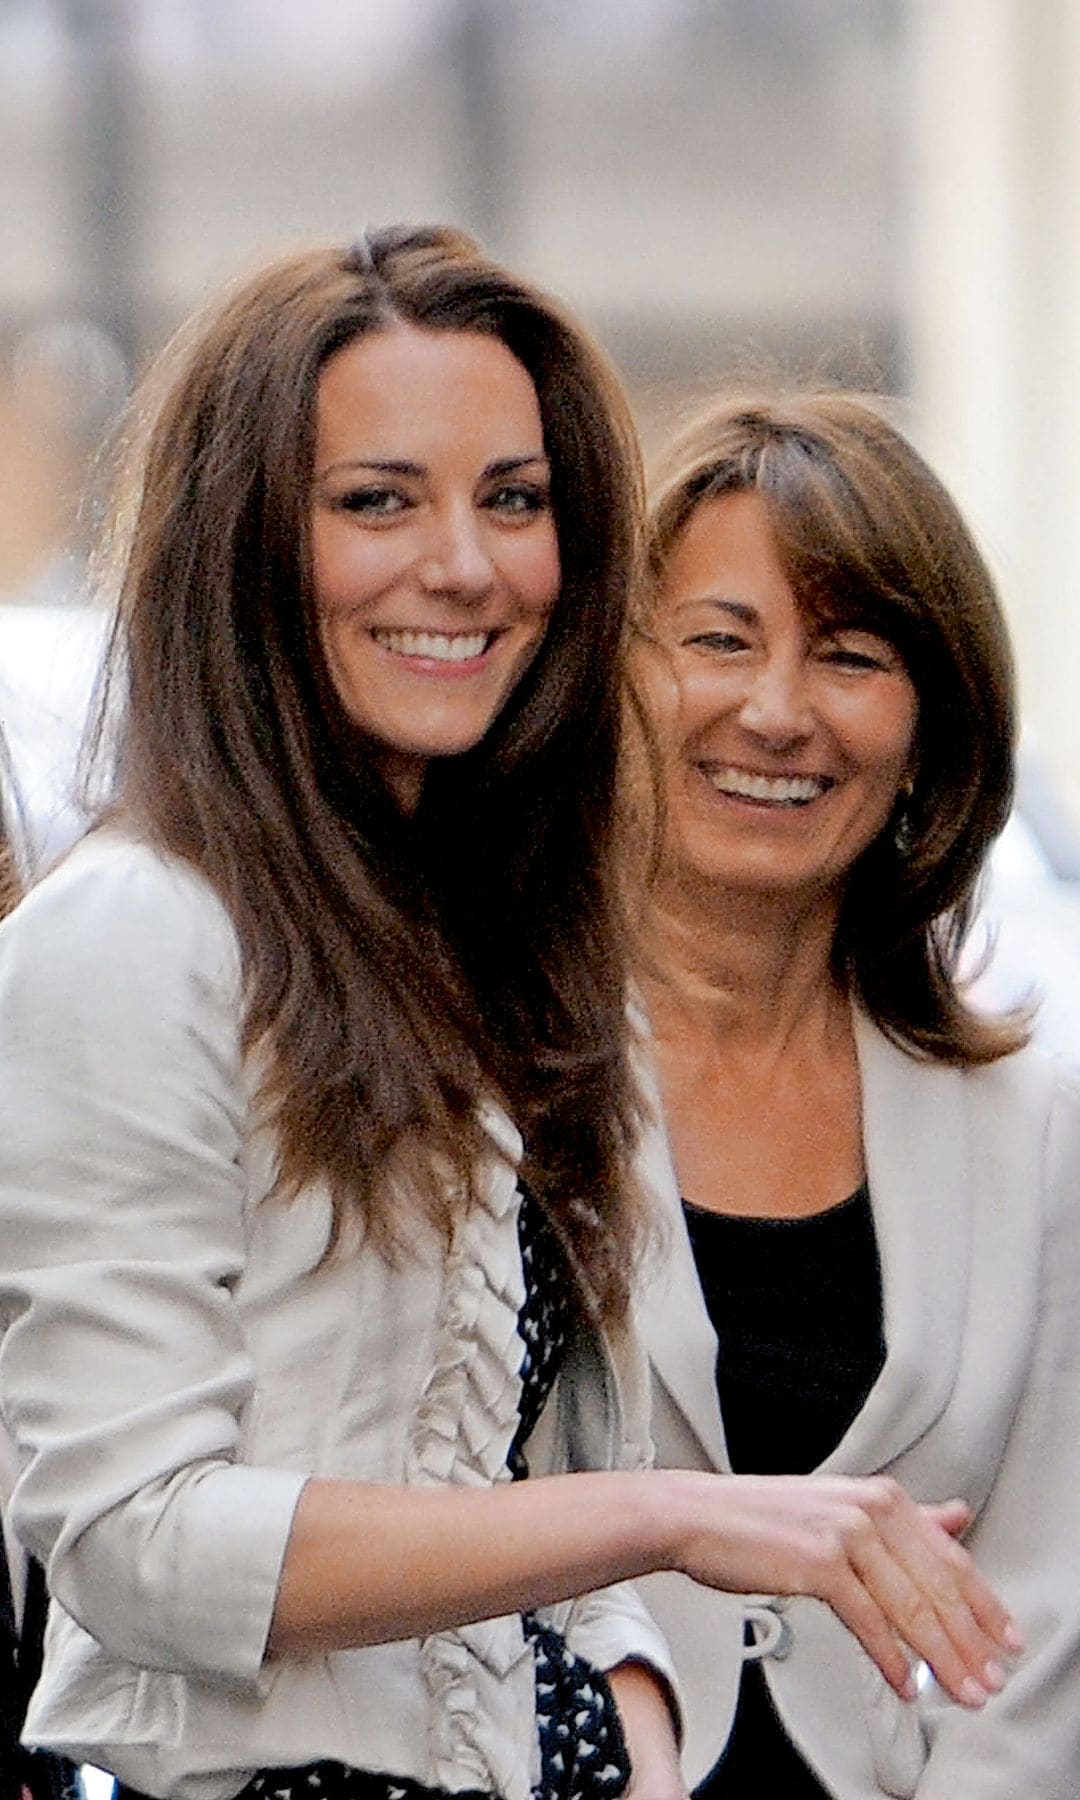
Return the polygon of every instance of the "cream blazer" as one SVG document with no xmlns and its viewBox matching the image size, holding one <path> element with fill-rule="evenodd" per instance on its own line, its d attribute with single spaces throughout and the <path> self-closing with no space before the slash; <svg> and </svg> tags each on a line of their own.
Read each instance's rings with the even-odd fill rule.
<svg viewBox="0 0 1080 1800">
<path fill-rule="evenodd" d="M 310 1474 L 389 1483 L 486 1485 L 504 1479 L 520 1394 L 522 1276 L 517 1236 L 517 1132 L 494 1110 L 486 1118 L 492 1154 L 478 1176 L 479 1198 L 446 1250 L 431 1241 L 400 1269 L 366 1246 L 320 1264 L 329 1218 L 327 1193 L 312 1188 L 287 1205 L 267 1198 L 275 1170 L 273 1145 L 254 1123 L 250 1079 L 239 1051 L 240 979 L 236 936 L 219 902 L 191 871 L 121 837 L 100 832 L 81 845 L 0 928 L 0 1404 L 24 1463 L 10 1509 L 19 1535 L 46 1565 L 53 1599 L 44 1669 L 27 1724 L 27 1740 L 103 1766 L 142 1791 L 187 1800 L 224 1800 L 257 1768 L 329 1758 L 455 1790 L 470 1787 L 525 1800 L 537 1773 L 534 1658 L 516 1616 L 410 1641 L 264 1664 L 264 1650 L 293 1510 Z M 531 1472 L 641 1464 L 647 1452 L 647 1369 L 630 1344 L 581 1335 L 570 1348 L 554 1395 L 528 1449 Z M 613 1588 L 549 1612 L 576 1649 L 603 1667 L 638 1656 L 671 1676 L 663 1641 L 630 1590 Z"/>
<path fill-rule="evenodd" d="M 1029 1641 L 1005 1691 L 976 1715 L 948 1702 L 929 1680 L 912 1706 L 897 1700 L 852 1636 L 816 1600 L 712 1594 L 675 1575 L 654 1576 L 639 1585 L 675 1653 L 686 1710 L 685 1764 L 692 1784 L 708 1773 L 730 1731 L 744 1654 L 760 1657 L 773 1701 L 791 1736 L 836 1800 L 918 1795 L 918 1800 L 1075 1800 L 1080 1793 L 1080 1080 L 1029 1050 L 972 1072 L 916 1061 L 862 1019 L 857 1026 L 869 1184 L 883 1274 L 886 1362 L 864 1406 L 823 1469 L 856 1474 L 888 1471 L 923 1501 L 963 1496 L 977 1511 L 968 1546 L 1014 1611 Z M 729 1471 L 713 1376 L 718 1345 L 700 1291 L 665 1138 L 657 1124 L 643 1146 L 642 1168 L 666 1215 L 669 1249 L 643 1296 L 642 1325 L 654 1372 L 653 1432 L 660 1465 Z M 744 1619 L 751 1622 L 757 1647 L 744 1653 Z"/>
</svg>

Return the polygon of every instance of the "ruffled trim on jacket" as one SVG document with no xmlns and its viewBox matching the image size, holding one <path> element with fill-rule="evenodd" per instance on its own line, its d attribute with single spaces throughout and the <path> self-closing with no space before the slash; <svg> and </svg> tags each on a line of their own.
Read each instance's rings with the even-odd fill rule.
<svg viewBox="0 0 1080 1800">
<path fill-rule="evenodd" d="M 510 1478 L 506 1460 L 517 1428 L 522 1387 L 520 1371 L 524 1348 L 516 1325 L 525 1294 L 517 1235 L 516 1136 L 497 1114 L 485 1121 L 502 1157 L 477 1181 L 477 1200 L 454 1230 L 436 1325 L 433 1367 L 412 1420 L 407 1456 L 407 1478 L 416 1484 L 486 1487 Z M 506 1800 L 528 1800 L 536 1755 L 534 1662 L 519 1617 L 511 1616 L 432 1634 L 421 1643 L 421 1668 L 429 1693 L 431 1783 L 452 1791 L 467 1786 L 503 1795 Z"/>
</svg>

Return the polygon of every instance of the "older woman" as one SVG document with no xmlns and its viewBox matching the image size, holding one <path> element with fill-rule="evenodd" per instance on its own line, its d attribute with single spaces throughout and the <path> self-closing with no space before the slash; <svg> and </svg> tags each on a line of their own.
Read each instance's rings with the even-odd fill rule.
<svg viewBox="0 0 1080 1800">
<path fill-rule="evenodd" d="M 668 1211 L 670 1251 L 646 1294 L 644 1322 L 655 1373 L 655 1439 L 662 1464 L 726 1472 L 887 1475 L 923 1500 L 958 1491 L 975 1511 L 968 1544 L 1010 1601 L 1028 1644 L 1009 1683 L 992 1667 L 966 1710 L 947 1701 L 923 1669 L 911 1706 L 889 1691 L 852 1637 L 815 1600 L 697 1593 L 675 1576 L 657 1576 L 645 1590 L 673 1645 L 688 1699 L 687 1771 L 709 1800 L 751 1795 L 1065 1800 L 1080 1790 L 1080 1097 L 1077 1079 L 1025 1050 L 1022 1020 L 977 1016 L 953 976 L 982 861 L 1009 808 L 1013 727 L 1010 651 L 988 573 L 952 502 L 914 450 L 867 404 L 833 394 L 715 405 L 675 447 L 653 514 L 658 703 L 671 727 L 668 842 L 661 894 L 668 976 L 648 992 L 666 1131 L 650 1141 L 649 1174 Z"/>
</svg>

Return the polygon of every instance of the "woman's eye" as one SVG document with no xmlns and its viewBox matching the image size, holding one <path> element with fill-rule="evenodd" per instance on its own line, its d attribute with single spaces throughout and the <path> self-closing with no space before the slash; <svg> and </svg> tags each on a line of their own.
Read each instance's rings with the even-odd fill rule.
<svg viewBox="0 0 1080 1800">
<path fill-rule="evenodd" d="M 406 497 L 397 489 L 380 486 L 367 486 L 346 491 L 337 497 L 335 505 L 343 511 L 375 520 L 391 517 L 403 510 L 408 504 Z"/>
<path fill-rule="evenodd" d="M 510 518 L 529 518 L 550 510 L 550 492 L 546 485 L 526 482 L 505 483 L 492 490 L 484 500 L 484 504 L 488 509 Z"/>
<path fill-rule="evenodd" d="M 698 633 L 684 640 L 686 647 L 700 647 L 726 654 L 733 654 L 747 648 L 747 641 L 738 635 L 729 632 L 711 631 L 713 632 Z"/>
<path fill-rule="evenodd" d="M 880 669 L 886 666 L 880 658 L 865 652 L 838 647 L 834 647 L 822 652 L 823 660 L 835 666 L 844 667 L 859 670 L 869 670 Z"/>
</svg>

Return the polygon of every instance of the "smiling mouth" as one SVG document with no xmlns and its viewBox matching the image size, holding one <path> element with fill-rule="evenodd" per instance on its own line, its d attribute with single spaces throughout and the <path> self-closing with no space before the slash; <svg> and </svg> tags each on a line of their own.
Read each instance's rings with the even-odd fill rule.
<svg viewBox="0 0 1080 1800">
<path fill-rule="evenodd" d="M 396 656 L 450 663 L 459 663 L 479 658 L 488 650 L 497 635 L 495 631 L 477 631 L 457 633 L 447 633 L 406 629 L 375 629 L 372 634 L 378 645 Z"/>
<path fill-rule="evenodd" d="M 819 798 L 836 784 L 834 779 L 826 776 L 805 774 L 782 776 L 772 776 L 731 766 L 699 765 L 704 776 L 717 791 L 735 798 L 765 805 L 789 808 L 804 807 Z"/>
</svg>

